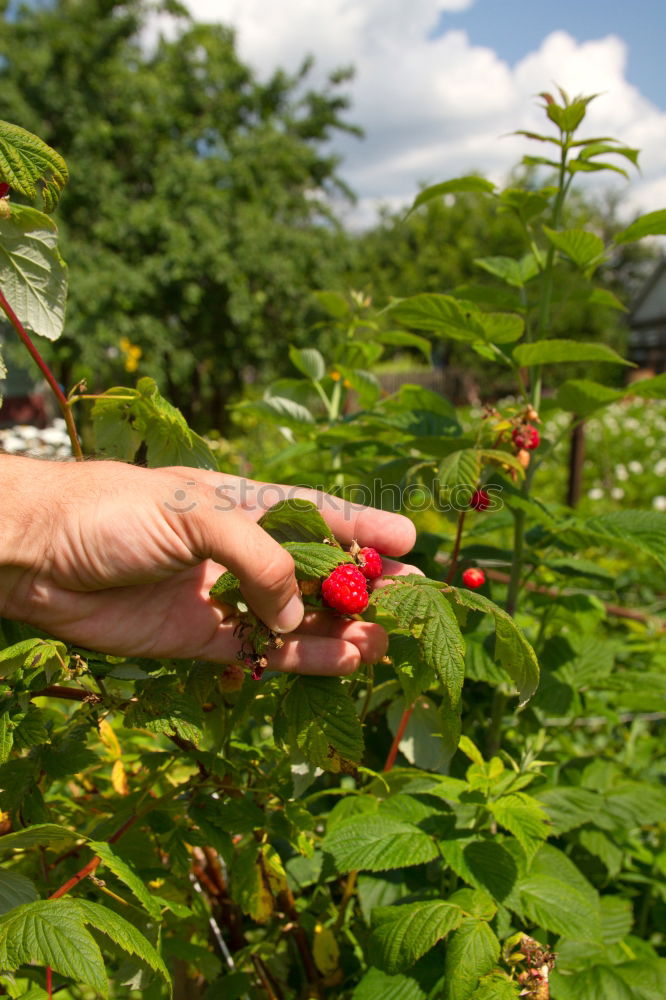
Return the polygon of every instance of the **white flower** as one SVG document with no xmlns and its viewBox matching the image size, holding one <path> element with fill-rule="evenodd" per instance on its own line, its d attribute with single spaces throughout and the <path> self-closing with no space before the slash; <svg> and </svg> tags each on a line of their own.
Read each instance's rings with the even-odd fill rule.
<svg viewBox="0 0 666 1000">
<path fill-rule="evenodd" d="M 633 460 L 628 463 L 629 471 L 633 474 L 638 475 L 643 472 L 643 465 L 639 461 Z"/>
<path fill-rule="evenodd" d="M 666 496 L 662 495 L 657 495 L 659 496 L 654 497 L 652 503 L 653 508 L 658 511 L 666 511 Z"/>
<path fill-rule="evenodd" d="M 624 482 L 629 478 L 629 474 L 625 466 L 620 464 L 615 467 L 615 477 L 620 481 Z"/>
<path fill-rule="evenodd" d="M 619 500 L 623 498 L 625 494 L 624 488 L 619 487 L 613 487 L 610 492 L 611 497 L 615 500 Z"/>
<path fill-rule="evenodd" d="M 604 490 L 598 487 L 594 487 L 588 491 L 587 495 L 589 499 L 594 500 L 600 500 L 604 495 Z"/>
</svg>

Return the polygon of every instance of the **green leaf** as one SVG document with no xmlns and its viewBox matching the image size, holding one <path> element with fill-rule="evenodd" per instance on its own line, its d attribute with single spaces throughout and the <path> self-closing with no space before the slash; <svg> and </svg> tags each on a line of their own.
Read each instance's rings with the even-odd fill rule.
<svg viewBox="0 0 666 1000">
<path fill-rule="evenodd" d="M 103 864 L 130 889 L 137 899 L 154 919 L 159 921 L 161 914 L 161 908 L 144 884 L 142 880 L 130 865 L 116 854 L 108 844 L 104 842 L 89 841 L 88 847 L 101 858 Z"/>
<path fill-rule="evenodd" d="M 435 859 L 439 853 L 436 843 L 418 827 L 386 817 L 374 815 L 363 815 L 346 820 L 335 827 L 323 842 L 323 848 L 333 856 L 338 871 L 342 873 L 354 870 L 381 871 L 418 865 Z"/>
<path fill-rule="evenodd" d="M 170 975 L 160 955 L 149 941 L 129 922 L 113 911 L 99 904 L 81 899 L 71 901 L 82 921 L 109 937 L 114 943 L 129 955 L 134 955 L 163 977 L 169 989 L 169 995 L 171 995 L 171 980 Z"/>
<path fill-rule="evenodd" d="M 369 968 L 352 994 L 352 1000 L 426 1000 L 426 995 L 416 980 L 401 974 L 391 975 L 374 968 Z"/>
<path fill-rule="evenodd" d="M 569 380 L 559 387 L 555 400 L 555 405 L 559 408 L 583 417 L 622 398 L 624 393 L 593 381 L 585 379 Z"/>
<path fill-rule="evenodd" d="M 350 315 L 351 309 L 350 304 L 342 294 L 335 292 L 322 290 L 312 292 L 314 297 L 323 310 L 336 319 L 341 319 Z"/>
<path fill-rule="evenodd" d="M 607 965 L 592 965 L 591 968 L 581 970 L 572 975 L 564 975 L 556 968 L 551 976 L 551 981 L 557 1000 L 643 1000 L 643 995 L 635 993 L 624 981 L 615 969 Z"/>
<path fill-rule="evenodd" d="M 153 468 L 177 465 L 217 470 L 217 460 L 206 441 L 190 429 L 181 412 L 160 395 L 154 379 L 146 377 L 139 379 L 135 390 L 116 386 L 95 401 L 91 412 L 96 450 L 126 460 L 132 460 L 141 442 L 146 444 L 148 465 Z M 189 505 L 196 500 L 194 493 L 185 501 L 175 502 L 169 497 L 164 500 L 181 513 L 185 502 Z"/>
<path fill-rule="evenodd" d="M 298 541 L 322 543 L 326 539 L 334 541 L 331 530 L 319 511 L 316 505 L 310 501 L 298 498 L 291 498 L 280 502 L 270 508 L 259 520 L 259 525 L 278 542 L 282 543 Z"/>
<path fill-rule="evenodd" d="M 25 876 L 17 872 L 1 869 L 0 874 L 0 916 L 23 904 L 34 902 L 39 898 L 37 890 L 33 882 Z"/>
<path fill-rule="evenodd" d="M 605 249 L 603 241 L 595 234 L 586 230 L 574 229 L 563 231 L 553 230 L 544 225 L 544 232 L 551 245 L 567 256 L 580 269 L 588 274 L 605 259 Z"/>
<path fill-rule="evenodd" d="M 525 704 L 535 692 L 539 682 L 539 666 L 533 649 L 510 615 L 482 595 L 465 589 L 447 588 L 444 596 L 462 606 L 489 614 L 493 617 L 495 625 L 495 657 L 513 680 L 517 687 L 521 705 Z"/>
<path fill-rule="evenodd" d="M 602 800 L 598 793 L 584 788 L 562 786 L 557 788 L 547 789 L 538 793 L 538 798 L 544 806 L 551 819 L 553 835 L 558 836 L 589 822 L 593 822 L 602 806 Z"/>
<path fill-rule="evenodd" d="M 270 395 L 261 400 L 242 402 L 233 407 L 234 412 L 249 413 L 282 425 L 298 427 L 307 424 L 314 424 L 314 418 L 308 409 L 301 404 L 289 398 L 275 395 Z"/>
<path fill-rule="evenodd" d="M 78 901 L 66 899 L 37 901 L 21 905 L 0 918 L 0 967 L 12 971 L 33 963 L 51 967 L 55 972 L 96 989 L 104 998 L 108 997 L 108 983 L 103 959 L 97 943 L 85 927 Z"/>
<path fill-rule="evenodd" d="M 314 381 L 320 381 L 326 375 L 326 365 L 323 357 L 317 349 L 313 348 L 309 348 L 299 349 L 290 345 L 289 352 L 290 360 L 299 371 L 308 378 Z"/>
<path fill-rule="evenodd" d="M 624 359 L 611 348 L 604 344 L 590 343 L 560 339 L 552 339 L 530 343 L 520 344 L 513 351 L 514 360 L 521 366 L 527 367 L 555 363 L 588 362 L 613 363 L 632 366 L 630 362 Z"/>
<path fill-rule="evenodd" d="M 31 847 L 42 846 L 61 845 L 68 841 L 81 838 L 82 834 L 60 825 L 49 823 L 35 824 L 26 829 L 0 836 L 0 851 L 9 850 L 24 850 Z"/>
<path fill-rule="evenodd" d="M 487 339 L 480 317 L 480 312 L 477 307 L 469 303 L 462 303 L 451 296 L 425 293 L 400 300 L 388 307 L 393 319 L 410 327 L 435 333 L 442 337 L 468 342 Z"/>
<path fill-rule="evenodd" d="M 295 678 L 281 704 L 276 722 L 276 738 L 279 742 L 298 746 L 309 762 L 328 771 L 336 772 L 347 771 L 360 761 L 363 753 L 363 739 L 361 725 L 347 687 L 340 678 L 309 676 L 304 675 Z"/>
<path fill-rule="evenodd" d="M 601 925 L 603 942 L 608 946 L 619 942 L 630 934 L 634 923 L 634 916 L 631 901 L 622 897 L 606 895 L 601 897 Z"/>
<path fill-rule="evenodd" d="M 666 209 L 663 209 L 645 214 L 636 219 L 632 224 L 617 234 L 614 239 L 616 243 L 620 244 L 640 240 L 646 236 L 661 235 L 666 235 Z"/>
<path fill-rule="evenodd" d="M 485 330 L 487 339 L 494 344 L 501 344 L 514 342 L 522 336 L 525 327 L 524 320 L 518 315 L 514 313 L 498 312 L 482 313 L 481 322 Z"/>
<path fill-rule="evenodd" d="M 498 823 L 514 835 L 523 848 L 529 861 L 550 833 L 550 825 L 546 814 L 539 801 L 521 792 L 517 792 L 503 796 L 487 804 L 490 810 Z"/>
<path fill-rule="evenodd" d="M 0 219 L 0 285 L 10 305 L 22 323 L 32 331 L 53 341 L 61 335 L 64 326 L 65 306 L 67 291 L 67 268 L 57 249 L 57 232 L 55 226 L 47 216 L 29 209 L 13 210 L 9 219 Z"/>
<path fill-rule="evenodd" d="M 210 590 L 210 596 L 221 603 L 227 603 L 236 606 L 238 602 L 243 601 L 242 595 L 240 589 L 240 582 L 236 576 L 229 571 L 225 571 L 217 580 Z"/>
<path fill-rule="evenodd" d="M 539 263 L 533 254 L 528 254 L 520 259 L 504 256 L 492 256 L 474 259 L 474 264 L 513 287 L 522 288 L 532 278 L 539 273 Z"/>
<path fill-rule="evenodd" d="M 641 510 L 623 510 L 588 518 L 574 523 L 558 537 L 568 539 L 576 539 L 584 545 L 604 544 L 622 548 L 637 549 L 654 558 L 666 569 L 666 519 L 660 512 Z"/>
<path fill-rule="evenodd" d="M 632 383 L 628 386 L 625 394 L 631 397 L 635 396 L 640 398 L 653 399 L 666 399 L 666 373 L 652 378 L 641 379 Z"/>
<path fill-rule="evenodd" d="M 374 337 L 379 343 L 391 346 L 397 346 L 412 347 L 420 351 L 424 356 L 426 361 L 430 362 L 432 349 L 429 341 L 425 338 L 409 332 L 400 330 L 378 332 Z"/>
<path fill-rule="evenodd" d="M 19 126 L 0 120 L 0 181 L 7 183 L 14 190 L 32 201 L 41 193 L 47 211 L 53 210 L 68 179 L 68 170 L 64 158 L 37 136 Z"/>
<path fill-rule="evenodd" d="M 353 557 L 340 548 L 322 543 L 308 542 L 287 542 L 282 545 L 293 557 L 296 570 L 297 579 L 318 579 L 326 577 L 339 565 L 354 562 Z"/>
<path fill-rule="evenodd" d="M 459 907 L 443 901 L 436 900 L 395 906 L 377 907 L 373 910 L 373 931 L 370 946 L 370 953 L 377 956 L 378 963 L 389 972 L 399 972 L 412 965 L 451 931 L 456 929 L 463 920 L 463 912 Z"/>
<path fill-rule="evenodd" d="M 515 980 L 511 980 L 505 973 L 499 972 L 493 972 L 486 976 L 481 977 L 478 987 L 471 996 L 469 1000 L 519 1000 L 521 987 Z"/>
<path fill-rule="evenodd" d="M 337 365 L 338 370 L 341 376 L 349 385 L 358 397 L 358 401 L 361 407 L 371 409 L 381 394 L 381 386 L 377 377 L 372 372 L 343 365 Z"/>
<path fill-rule="evenodd" d="M 445 967 L 445 1000 L 469 1000 L 479 984 L 480 978 L 490 972 L 499 958 L 500 946 L 498 939 L 486 921 L 467 918 L 453 935 L 447 947 Z"/>
<path fill-rule="evenodd" d="M 411 207 L 410 212 L 430 201 L 448 194 L 469 193 L 492 193 L 495 189 L 495 185 L 484 178 L 473 175 L 470 175 L 436 184 L 423 189 L 416 197 Z"/>
<path fill-rule="evenodd" d="M 14 725 L 11 721 L 10 716 L 8 712 L 4 712 L 0 717 L 0 764 L 6 762 L 10 755 L 14 741 L 14 732 L 13 734 Z"/>
<path fill-rule="evenodd" d="M 452 703 L 457 705 L 464 678 L 464 660 L 465 644 L 455 614 L 438 588 L 422 585 L 424 578 L 405 577 L 394 581 L 391 585 L 375 591 L 370 599 L 380 612 L 394 616 L 400 628 L 407 628 L 417 635 L 423 659 L 434 671 L 446 690 Z M 423 628 L 417 628 L 422 623 Z"/>
<path fill-rule="evenodd" d="M 472 490 L 476 488 L 479 480 L 481 456 L 479 449 L 471 448 L 452 452 L 442 460 L 438 469 L 438 476 L 439 484 L 442 489 L 453 489 L 459 486 L 468 487 Z"/>
</svg>

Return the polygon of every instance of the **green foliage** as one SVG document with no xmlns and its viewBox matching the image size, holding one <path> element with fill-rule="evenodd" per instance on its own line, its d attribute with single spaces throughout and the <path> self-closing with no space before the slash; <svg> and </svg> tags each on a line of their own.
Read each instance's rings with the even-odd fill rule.
<svg viewBox="0 0 666 1000">
<path fill-rule="evenodd" d="M 500 191 L 481 178 L 465 177 L 420 192 L 405 227 L 448 226 L 440 198 L 453 196 L 452 219 L 480 197 L 490 237 L 465 245 L 466 262 L 486 283 L 414 288 L 377 310 L 364 294 L 320 291 L 313 298 L 325 315 L 317 347 L 294 342 L 288 354 L 294 373 L 234 410 L 239 420 L 274 420 L 275 440 L 266 444 L 265 470 L 287 482 L 326 485 L 344 497 L 415 512 L 422 531 L 411 559 L 427 572 L 395 576 L 372 591 L 366 617 L 389 632 L 388 656 L 350 676 L 290 676 L 269 670 L 273 635 L 250 613 L 235 576 L 225 571 L 210 592 L 237 615 L 239 643 L 266 672 L 259 685 L 240 665 L 108 656 L 2 621 L 0 708 L 0 982 L 7 995 L 40 1000 L 62 987 L 73 995 L 169 997 L 203 997 L 328 996 L 337 1000 L 515 1000 L 548 974 L 553 1000 L 657 1000 L 665 994 L 665 804 L 662 726 L 666 697 L 661 570 L 666 562 L 666 538 L 660 509 L 571 511 L 555 501 L 559 438 L 573 415 L 596 418 L 658 405 L 665 392 L 661 375 L 627 391 L 571 372 L 570 363 L 621 363 L 608 344 L 562 338 L 560 287 L 598 318 L 617 305 L 607 289 L 594 284 L 614 241 L 566 214 L 572 179 L 582 171 L 606 169 L 608 156 L 635 164 L 637 152 L 608 139 L 575 138 L 590 99 L 542 96 L 556 135 L 527 137 L 557 148 L 559 159 L 527 158 L 556 171 L 556 183 Z M 289 230 L 316 175 L 324 184 L 334 167 L 312 151 L 338 117 L 334 99 L 308 95 L 301 117 L 293 112 L 294 83 L 281 76 L 261 87 L 236 60 L 228 34 L 188 23 L 178 44 L 161 42 L 151 59 L 134 47 L 131 66 L 121 62 L 141 23 L 143 4 L 112 5 L 117 39 L 104 16 L 96 28 L 109 49 L 90 77 L 90 90 L 113 74 L 138 85 L 129 123 L 113 100 L 109 129 L 118 142 L 117 160 L 98 116 L 95 160 L 81 138 L 78 164 L 97 163 L 99 176 L 84 171 L 68 208 L 69 246 L 76 247 L 93 188 L 131 176 L 131 189 L 115 188 L 120 211 L 101 205 L 94 218 L 131 248 L 121 266 L 126 314 L 146 332 L 129 271 L 156 232 L 138 181 L 152 133 L 146 128 L 149 93 L 155 99 L 154 120 L 163 124 L 169 100 L 177 122 L 196 49 L 204 82 L 224 70 L 213 91 L 230 113 L 225 139 L 235 161 L 221 160 L 214 130 L 210 158 L 169 159 L 160 143 L 152 152 L 150 180 L 166 196 L 183 177 L 228 206 L 228 192 L 251 191 L 259 241 L 277 201 Z M 131 389 L 113 388 L 93 400 L 95 450 L 123 460 L 217 468 L 215 453 L 146 375 Z M 374 371 L 387 349 L 408 348 L 429 359 L 432 346 L 451 343 L 499 366 L 518 396 L 481 412 L 458 411 L 442 396 L 412 384 L 384 396 Z M 272 506 L 258 523 L 293 556 L 309 610 L 322 608 L 318 581 L 356 554 L 339 546 L 314 502 L 291 498 Z M 11 31 L 24 46 L 40 24 L 54 27 L 53 58 L 63 57 L 62 14 L 77 15 L 69 70 L 90 69 L 88 16 L 99 4 L 61 2 L 53 10 L 22 11 Z M 153 258 L 146 307 L 170 290 L 169 353 L 181 348 L 189 269 L 165 283 Z M 290 194 L 255 176 L 249 164 L 259 148 L 274 156 L 283 146 L 289 170 L 302 163 Z M 206 128 L 222 128 L 198 90 L 198 76 L 189 95 Z M 614 242 L 659 231 L 661 213 L 652 213 Z M 464 588 L 460 573 L 472 564 L 487 571 L 481 591 Z M 531 452 L 514 442 L 530 423 L 542 439 Z M 66 92 L 53 90 L 54 116 L 64 129 Z M 511 223 L 509 240 L 492 229 L 498 211 Z M 102 253 L 94 276 L 118 276 Z M 484 511 L 469 503 L 480 488 L 490 500 Z M 636 449 L 642 428 L 623 429 Z M 618 610 L 616 588 L 634 608 Z M 220 304 L 221 280 L 206 307 Z M 192 151 L 204 133 L 187 133 Z M 103 287 L 94 307 L 109 305 Z"/>
</svg>

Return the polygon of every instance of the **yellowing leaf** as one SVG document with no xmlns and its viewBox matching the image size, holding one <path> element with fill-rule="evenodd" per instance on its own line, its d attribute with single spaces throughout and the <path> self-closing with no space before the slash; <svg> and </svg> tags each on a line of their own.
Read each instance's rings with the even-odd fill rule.
<svg viewBox="0 0 666 1000">
<path fill-rule="evenodd" d="M 130 790 L 126 771 L 122 760 L 116 760 L 113 765 L 112 769 L 111 780 L 114 791 L 119 795 L 124 796 L 128 795 Z"/>
<path fill-rule="evenodd" d="M 318 924 L 315 926 L 315 932 L 313 944 L 313 956 L 317 967 L 321 973 L 325 976 L 329 975 L 337 969 L 339 962 L 339 949 L 333 930 Z"/>
<path fill-rule="evenodd" d="M 121 749 L 117 738 L 115 732 L 110 724 L 107 720 L 101 720 L 99 727 L 99 731 L 102 742 L 109 752 L 112 757 L 117 758 L 121 756 Z"/>
</svg>

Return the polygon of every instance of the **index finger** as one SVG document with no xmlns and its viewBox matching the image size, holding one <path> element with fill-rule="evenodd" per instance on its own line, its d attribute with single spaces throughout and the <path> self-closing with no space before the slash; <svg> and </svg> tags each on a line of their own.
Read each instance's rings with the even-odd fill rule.
<svg viewBox="0 0 666 1000">
<path fill-rule="evenodd" d="M 411 550 L 416 540 L 416 530 L 412 522 L 404 515 L 344 500 L 323 491 L 283 484 L 271 484 L 240 477 L 199 470 L 195 473 L 203 482 L 218 489 L 222 495 L 240 507 L 256 521 L 273 505 L 286 499 L 299 498 L 314 503 L 337 539 L 343 544 L 349 544 L 355 540 L 362 546 L 373 547 L 383 554 L 395 557 L 401 556 Z M 191 475 L 192 470 L 188 469 L 186 474 Z"/>
</svg>

